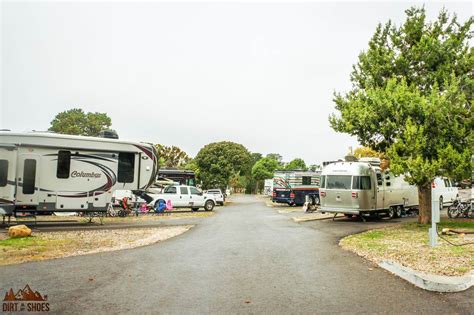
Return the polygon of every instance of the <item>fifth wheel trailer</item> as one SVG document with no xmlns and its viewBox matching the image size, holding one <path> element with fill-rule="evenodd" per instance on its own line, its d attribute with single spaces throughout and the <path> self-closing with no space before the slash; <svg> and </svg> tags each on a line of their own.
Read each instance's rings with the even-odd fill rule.
<svg viewBox="0 0 474 315">
<path fill-rule="evenodd" d="M 38 213 L 53 211 L 57 212 L 82 211 L 106 211 L 111 201 L 113 192 L 119 189 L 123 190 L 144 191 L 155 181 L 157 170 L 157 154 L 152 144 L 129 142 L 113 139 L 32 132 L 24 133 L 14 133 L 6 131 L 0 131 L 0 215 L 11 215 L 17 212 L 34 211 Z"/>
</svg>

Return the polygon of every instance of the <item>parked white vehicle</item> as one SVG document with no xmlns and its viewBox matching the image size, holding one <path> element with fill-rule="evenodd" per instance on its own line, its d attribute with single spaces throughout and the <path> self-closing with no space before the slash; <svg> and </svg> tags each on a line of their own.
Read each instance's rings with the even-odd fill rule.
<svg viewBox="0 0 474 315">
<path fill-rule="evenodd" d="M 432 200 L 439 200 L 440 209 L 443 209 L 443 205 L 450 205 L 455 200 L 459 197 L 459 192 L 457 187 L 455 187 L 450 179 L 438 177 L 434 179 L 432 186 Z"/>
<path fill-rule="evenodd" d="M 114 139 L 31 132 L 25 133 L 14 133 L 6 131 L 0 131 L 0 215 L 11 215 L 18 211 L 33 211 L 37 212 L 46 211 L 64 212 L 87 211 L 106 211 L 111 202 L 113 192 L 118 189 L 139 191 L 145 190 L 155 181 L 157 170 L 157 156 L 154 147 L 149 144 L 122 141 Z"/>
<path fill-rule="evenodd" d="M 223 206 L 225 201 L 225 197 L 221 190 L 219 189 L 210 189 L 205 192 L 206 194 L 210 194 L 214 195 L 214 197 L 216 201 L 217 204 Z"/>
<path fill-rule="evenodd" d="M 361 216 L 373 213 L 383 213 L 392 218 L 399 217 L 404 209 L 418 208 L 418 196 L 417 187 L 409 184 L 404 180 L 404 176 L 395 176 L 389 171 L 382 171 L 380 167 L 380 161 L 371 160 L 360 162 L 338 162 L 329 164 L 325 166 L 321 174 L 321 185 L 320 189 L 321 205 L 320 212 L 337 213 L 342 213 L 348 216 L 355 215 Z"/>
<path fill-rule="evenodd" d="M 162 194 L 156 194 L 148 191 L 142 194 L 142 198 L 146 200 L 150 207 L 156 208 L 156 207 L 160 200 L 166 202 L 171 201 L 172 208 L 190 208 L 196 212 L 199 208 L 203 208 L 207 211 L 212 211 L 217 202 L 213 194 L 205 194 L 194 186 L 178 185 L 171 185 L 164 188 Z"/>
</svg>

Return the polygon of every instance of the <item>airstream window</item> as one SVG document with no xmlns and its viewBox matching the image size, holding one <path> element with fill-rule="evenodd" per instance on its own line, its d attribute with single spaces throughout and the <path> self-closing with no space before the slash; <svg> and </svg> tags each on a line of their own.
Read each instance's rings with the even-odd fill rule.
<svg viewBox="0 0 474 315">
<path fill-rule="evenodd" d="M 376 173 L 377 181 L 377 183 L 380 187 L 383 183 L 382 176 L 380 173 Z"/>
<path fill-rule="evenodd" d="M 7 185 L 8 169 L 8 160 L 0 160 L 0 187 L 3 187 Z"/>
<path fill-rule="evenodd" d="M 36 160 L 32 159 L 25 159 L 24 163 L 23 180 L 23 191 L 22 189 L 23 194 L 34 194 L 35 189 L 36 169 Z"/>
<path fill-rule="evenodd" d="M 119 152 L 118 173 L 118 182 L 123 183 L 132 183 L 134 180 L 134 171 L 135 153 L 127 153 L 121 152 L 120 154 Z"/>
<path fill-rule="evenodd" d="M 57 178 L 69 178 L 71 159 L 71 152 L 69 151 L 59 151 L 58 153 L 57 174 Z"/>
<path fill-rule="evenodd" d="M 327 175 L 327 189 L 347 189 L 347 190 L 351 189 L 351 185 L 352 177 L 351 175 Z"/>
<path fill-rule="evenodd" d="M 321 188 L 325 188 L 326 180 L 326 176 L 324 175 L 322 176 L 321 177 L 321 181 L 320 186 Z"/>
<path fill-rule="evenodd" d="M 352 189 L 363 190 L 370 190 L 371 188 L 370 176 L 353 176 L 353 182 Z"/>
<path fill-rule="evenodd" d="M 303 176 L 302 179 L 302 184 L 305 185 L 311 185 L 311 176 Z"/>
</svg>

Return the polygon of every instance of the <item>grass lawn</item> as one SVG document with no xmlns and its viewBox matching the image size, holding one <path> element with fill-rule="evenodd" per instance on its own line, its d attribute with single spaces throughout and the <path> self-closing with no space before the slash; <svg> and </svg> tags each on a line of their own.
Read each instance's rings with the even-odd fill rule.
<svg viewBox="0 0 474 315">
<path fill-rule="evenodd" d="M 53 232 L 44 232 L 34 233 L 34 236 L 19 238 L 11 238 L 0 240 L 0 265 L 5 265 L 26 262 L 58 258 L 131 248 L 147 245 L 161 241 L 180 234 L 190 229 L 193 226 L 174 226 L 172 227 L 148 228 L 118 229 L 108 230 Z"/>
<path fill-rule="evenodd" d="M 383 260 L 387 260 L 396 262 L 402 265 L 422 272 L 448 276 L 462 275 L 474 270 L 474 244 L 463 246 L 453 246 L 449 244 L 443 239 L 439 238 L 439 245 L 432 249 L 428 244 L 428 230 L 430 225 L 420 225 L 416 223 L 407 223 L 402 225 L 381 229 L 371 230 L 366 232 L 349 236 L 340 241 L 340 246 L 372 261 L 377 263 Z M 441 234 L 441 228 L 449 228 L 464 231 L 474 232 L 474 220 L 468 220 L 457 219 L 444 221 L 437 226 Z M 452 243 L 459 244 L 470 242 L 474 242 L 474 235 L 467 235 L 463 238 L 458 235 L 441 235 Z"/>
</svg>

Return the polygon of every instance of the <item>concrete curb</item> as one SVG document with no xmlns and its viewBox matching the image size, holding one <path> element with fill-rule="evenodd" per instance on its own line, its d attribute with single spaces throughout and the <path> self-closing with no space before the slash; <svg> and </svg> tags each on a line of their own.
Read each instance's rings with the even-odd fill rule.
<svg viewBox="0 0 474 315">
<path fill-rule="evenodd" d="M 430 291 L 441 292 L 458 292 L 466 290 L 474 285 L 474 273 L 472 270 L 468 275 L 462 276 L 444 276 L 428 274 L 423 273 L 401 265 L 391 261 L 382 261 L 379 266 L 422 289 Z"/>
<path fill-rule="evenodd" d="M 293 221 L 298 223 L 299 222 L 317 221 L 324 220 L 328 220 L 333 218 L 332 214 L 331 216 L 325 217 L 306 217 L 292 217 Z"/>
</svg>

